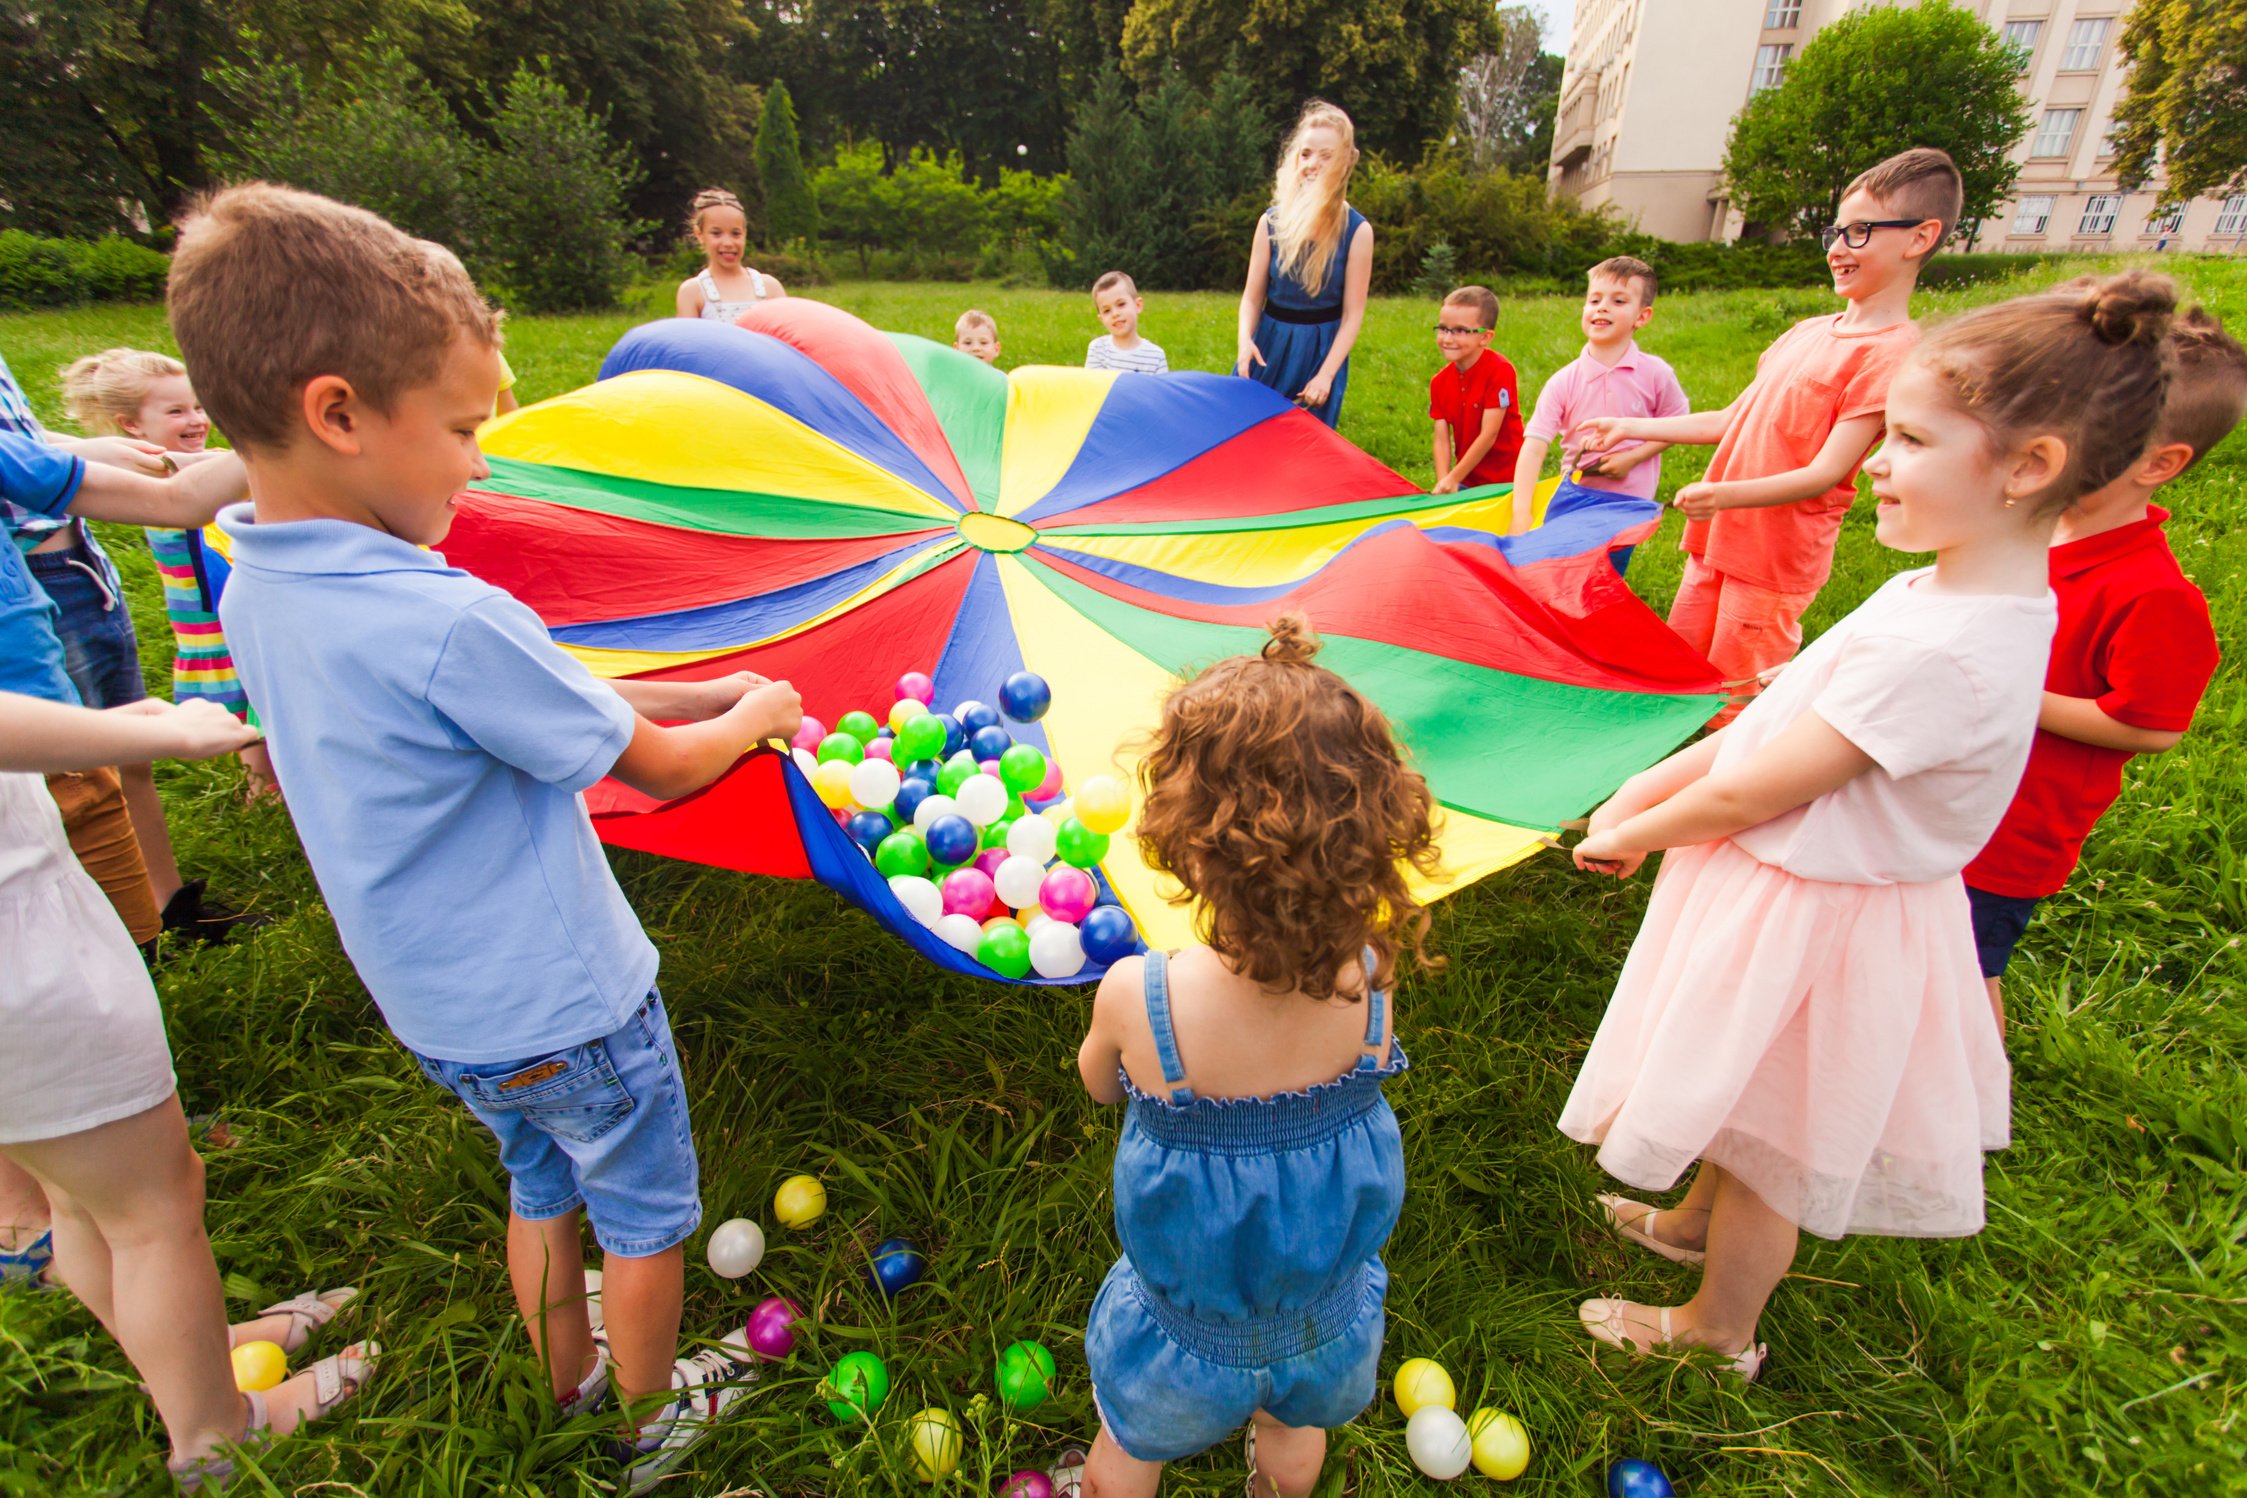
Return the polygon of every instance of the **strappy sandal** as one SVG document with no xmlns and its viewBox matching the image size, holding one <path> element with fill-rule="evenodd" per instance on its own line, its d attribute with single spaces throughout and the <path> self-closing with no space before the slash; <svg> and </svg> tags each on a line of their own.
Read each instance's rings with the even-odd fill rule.
<svg viewBox="0 0 2247 1498">
<path fill-rule="evenodd" d="M 1252 1418 L 1244 1432 L 1243 1450 L 1247 1476 L 1245 1490 L 1246 1498 L 1260 1498 L 1258 1491 L 1258 1471 L 1256 1457 L 1256 1427 Z"/>
<path fill-rule="evenodd" d="M 271 1410 L 264 1393 L 244 1391 L 245 1427 L 242 1439 L 228 1444 L 230 1449 L 182 1462 L 167 1462 L 167 1469 L 182 1494 L 216 1493 L 223 1490 L 240 1473 L 235 1453 L 271 1442 Z M 308 1370 L 314 1380 L 315 1401 L 300 1419 L 298 1428 L 329 1415 L 356 1394 L 369 1378 L 381 1352 L 377 1343 L 354 1344 L 340 1353 L 317 1362 Z"/>
<path fill-rule="evenodd" d="M 1064 1449 L 1046 1474 L 1055 1498 L 1078 1498 L 1082 1491 L 1088 1455 L 1085 1449 L 1072 1446 Z"/>
<path fill-rule="evenodd" d="M 32 1290 L 50 1289 L 49 1272 L 53 1256 L 52 1230 L 47 1228 L 25 1242 L 20 1249 L 0 1250 L 0 1286 L 18 1286 Z"/>
<path fill-rule="evenodd" d="M 1595 1340 L 1639 1356 L 1672 1345 L 1671 1307 L 1642 1308 L 1656 1310 L 1660 1337 L 1642 1347 L 1630 1328 L 1632 1303 L 1624 1300 L 1597 1298 L 1582 1302 L 1578 1315 L 1584 1330 Z M 1757 1343 L 1730 1357 L 1712 1352 L 1722 1369 L 1753 1383 L 1768 1358 L 1768 1345 Z M 1703 1350 L 1675 1347 L 1677 1353 Z"/>
<path fill-rule="evenodd" d="M 1604 1194 L 1595 1198 L 1606 1212 L 1610 1229 L 1619 1237 L 1673 1262 L 1688 1265 L 1701 1265 L 1705 1260 L 1705 1252 L 1681 1247 L 1664 1242 L 1653 1235 L 1654 1222 L 1663 1210 L 1619 1195 Z M 1624 1214 L 1625 1209 L 1637 1209 L 1627 1219 Z"/>
<path fill-rule="evenodd" d="M 256 1314 L 258 1318 L 284 1315 L 290 1317 L 290 1327 L 283 1337 L 276 1339 L 284 1352 L 293 1354 L 304 1346 L 315 1332 L 329 1323 L 359 1294 L 354 1286 L 318 1292 L 306 1292 L 279 1303 L 265 1307 Z"/>
</svg>

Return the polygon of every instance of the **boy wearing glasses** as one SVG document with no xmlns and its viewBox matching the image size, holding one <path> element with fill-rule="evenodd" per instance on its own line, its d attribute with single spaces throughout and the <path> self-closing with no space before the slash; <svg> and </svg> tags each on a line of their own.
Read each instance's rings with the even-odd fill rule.
<svg viewBox="0 0 2247 1498">
<path fill-rule="evenodd" d="M 1497 297 L 1487 288 L 1477 285 L 1458 288 L 1445 297 L 1435 329 L 1439 351 L 1447 362 L 1431 381 L 1430 416 L 1434 423 L 1432 494 L 1448 494 L 1466 486 L 1512 482 L 1523 437 L 1516 370 L 1506 358 L 1488 349 L 1498 309 Z"/>
<path fill-rule="evenodd" d="M 1822 232 L 1834 286 L 1846 308 L 1800 321 L 1763 352 L 1752 384 L 1724 409 L 1662 419 L 1596 418 L 1577 428 L 1584 446 L 1601 452 L 1629 440 L 1716 444 L 1705 477 L 1680 489 L 1673 503 L 1686 514 L 1684 576 L 1669 616 L 1670 626 L 1711 660 L 1722 678 L 1751 692 L 1758 677 L 1792 659 L 1802 643 L 1800 618 L 1828 577 L 1842 517 L 1854 500 L 1857 469 L 1880 435 L 1889 378 L 1917 339 L 1908 306 L 1921 267 L 1950 234 L 1962 207 L 1961 178 L 1949 155 L 1937 149 L 1916 148 L 1885 160 L 1856 178 L 1841 200 L 1838 222 Z M 1720 726 L 1740 711 L 1735 705 L 1713 720 Z"/>
</svg>

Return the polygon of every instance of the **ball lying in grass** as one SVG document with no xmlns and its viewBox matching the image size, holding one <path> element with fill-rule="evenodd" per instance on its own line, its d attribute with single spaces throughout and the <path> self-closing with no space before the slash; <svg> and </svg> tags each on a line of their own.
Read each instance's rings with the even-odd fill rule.
<svg viewBox="0 0 2247 1498">
<path fill-rule="evenodd" d="M 788 1179 L 777 1189 L 774 1204 L 774 1218 L 789 1228 L 801 1228 L 818 1219 L 826 1211 L 827 1199 L 823 1184 L 814 1176 L 799 1175 Z"/>
<path fill-rule="evenodd" d="M 1416 1467 L 1429 1477 L 1447 1481 L 1460 1475 L 1467 1467 L 1472 1455 L 1472 1446 L 1466 1426 L 1454 1410 L 1442 1405 L 1426 1404 L 1415 1412 L 1407 1421 L 1406 1438 L 1408 1452 Z"/>
<path fill-rule="evenodd" d="M 286 1354 L 278 1344 L 268 1340 L 254 1340 L 233 1348 L 231 1354 L 233 1374 L 238 1390 L 245 1392 L 260 1392 L 273 1389 L 287 1377 Z"/>
<path fill-rule="evenodd" d="M 706 1256 L 713 1272 L 726 1279 L 738 1279 L 752 1273 L 760 1264 L 765 1252 L 764 1234 L 758 1224 L 746 1218 L 734 1218 L 721 1223 L 712 1233 L 706 1247 Z"/>
<path fill-rule="evenodd" d="M 1666 1475 L 1651 1461 L 1633 1458 L 1615 1461 L 1609 1468 L 1606 1477 L 1606 1490 L 1610 1498 L 1673 1498 L 1673 1487 Z"/>
<path fill-rule="evenodd" d="M 1401 1365 L 1394 1376 L 1393 1391 L 1399 1409 L 1408 1419 L 1422 1408 L 1433 1405 L 1455 1410 L 1456 1390 L 1450 1375 L 1431 1359 L 1413 1358 Z"/>
<path fill-rule="evenodd" d="M 1531 1444 L 1524 1426 L 1513 1416 L 1485 1407 L 1474 1411 L 1467 1423 L 1472 1449 L 1473 1465 L 1478 1473 L 1502 1481 L 1511 1481 L 1525 1470 L 1531 1456 Z"/>
<path fill-rule="evenodd" d="M 836 1421 L 847 1424 L 870 1420 L 886 1400 L 890 1387 L 890 1377 L 883 1361 L 870 1351 L 855 1351 L 842 1356 L 822 1383 L 820 1393 Z"/>
<path fill-rule="evenodd" d="M 960 1458 L 962 1442 L 959 1426 L 949 1410 L 931 1407 L 920 1411 L 907 1422 L 907 1436 L 917 1476 L 924 1483 L 936 1483 L 956 1469 Z"/>
<path fill-rule="evenodd" d="M 1000 1399 L 1011 1412 L 1021 1413 L 1036 1409 L 1047 1401 L 1057 1367 L 1050 1351 L 1036 1341 L 1024 1340 L 1011 1344 L 1001 1352 L 997 1360 L 994 1378 Z"/>
</svg>

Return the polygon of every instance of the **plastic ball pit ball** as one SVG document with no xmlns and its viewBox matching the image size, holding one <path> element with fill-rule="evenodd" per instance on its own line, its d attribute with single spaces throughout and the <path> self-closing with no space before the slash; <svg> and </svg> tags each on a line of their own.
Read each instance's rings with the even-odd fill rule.
<svg viewBox="0 0 2247 1498">
<path fill-rule="evenodd" d="M 1012 736 L 1002 727 L 994 725 L 975 730 L 969 738 L 968 746 L 979 764 L 986 761 L 998 761 L 1013 745 Z"/>
<path fill-rule="evenodd" d="M 944 753 L 947 737 L 943 719 L 938 715 L 925 713 L 911 719 L 897 728 L 896 755 L 909 763 L 931 759 L 940 759 Z"/>
<path fill-rule="evenodd" d="M 817 719 L 807 714 L 801 718 L 799 729 L 791 740 L 792 748 L 808 751 L 815 751 L 826 735 L 828 729 Z"/>
<path fill-rule="evenodd" d="M 893 734 L 900 732 L 910 722 L 916 718 L 930 715 L 927 705 L 915 698 L 899 698 L 892 706 L 887 715 L 887 729 Z"/>
<path fill-rule="evenodd" d="M 891 805 L 901 788 L 902 777 L 892 762 L 878 757 L 869 757 L 853 768 L 848 783 L 852 798 L 861 808 L 875 809 Z"/>
<path fill-rule="evenodd" d="M 1531 1442 L 1521 1422 L 1511 1415 L 1484 1406 L 1474 1411 L 1467 1423 L 1475 1470 L 1481 1475 L 1502 1481 L 1510 1481 L 1526 1470 L 1531 1454 Z"/>
<path fill-rule="evenodd" d="M 893 1298 L 922 1278 L 926 1268 L 925 1258 L 909 1239 L 892 1238 L 877 1245 L 867 1272 L 870 1280 L 884 1295 Z"/>
<path fill-rule="evenodd" d="M 712 1233 L 706 1246 L 706 1257 L 712 1271 L 724 1279 L 739 1279 L 754 1271 L 760 1264 L 765 1252 L 764 1234 L 758 1224 L 746 1218 L 734 1218 L 721 1223 Z"/>
<path fill-rule="evenodd" d="M 862 739 L 854 735 L 838 730 L 827 735 L 818 745 L 814 757 L 821 762 L 845 761 L 854 766 L 865 758 Z"/>
<path fill-rule="evenodd" d="M 831 809 L 840 811 L 851 805 L 850 783 L 854 764 L 848 760 L 838 759 L 819 763 L 810 777 L 815 792 L 823 804 Z"/>
<path fill-rule="evenodd" d="M 1058 921 L 1073 923 L 1080 921 L 1094 908 L 1097 898 L 1097 887 L 1089 874 L 1080 869 L 1064 865 L 1055 867 L 1047 873 L 1040 886 L 1038 904 Z"/>
<path fill-rule="evenodd" d="M 960 704 L 954 709 L 953 716 L 970 736 L 983 729 L 1002 727 L 1001 714 L 997 709 L 981 702 L 971 700 Z"/>
<path fill-rule="evenodd" d="M 1094 832 L 1073 814 L 1063 820 L 1057 832 L 1057 851 L 1062 861 L 1079 869 L 1088 869 L 1100 863 L 1109 852 L 1110 838 L 1106 834 Z"/>
<path fill-rule="evenodd" d="M 1079 922 L 1079 938 L 1088 961 L 1108 965 L 1135 952 L 1139 944 L 1138 933 L 1130 915 L 1119 906 L 1102 904 L 1090 912 Z"/>
<path fill-rule="evenodd" d="M 995 1384 L 1001 1400 L 1011 1412 L 1021 1413 L 1036 1409 L 1050 1398 L 1050 1384 L 1055 1375 L 1055 1362 L 1050 1352 L 1038 1342 L 1025 1340 L 1012 1343 L 999 1354 L 995 1370 Z"/>
<path fill-rule="evenodd" d="M 943 915 L 942 896 L 936 885 L 927 879 L 915 876 L 891 877 L 888 882 L 893 894 L 912 916 L 923 926 L 932 926 Z"/>
<path fill-rule="evenodd" d="M 890 836 L 895 829 L 887 816 L 877 811 L 860 811 L 851 817 L 845 825 L 846 835 L 871 857 L 877 852 L 880 844 Z"/>
<path fill-rule="evenodd" d="M 1025 723 L 1039 721 L 1051 707 L 1052 693 L 1047 681 L 1034 673 L 1023 671 L 1009 676 L 998 691 L 999 707 L 1006 718 Z"/>
<path fill-rule="evenodd" d="M 262 1392 L 278 1386 L 287 1376 L 286 1354 L 277 1343 L 267 1340 L 254 1340 L 231 1349 L 233 1376 L 238 1390 L 245 1392 Z"/>
<path fill-rule="evenodd" d="M 940 885 L 943 895 L 946 914 L 969 916 L 981 922 L 995 897 L 991 879 L 976 868 L 960 868 L 945 876 Z"/>
<path fill-rule="evenodd" d="M 1039 815 L 1027 815 L 1017 819 L 1008 833 L 1006 845 L 1010 854 L 1032 861 L 1041 868 L 1053 859 L 1057 850 L 1058 823 Z"/>
<path fill-rule="evenodd" d="M 895 697 L 900 700 L 915 700 L 927 706 L 932 703 L 934 688 L 933 681 L 925 673 L 914 671 L 906 673 L 899 678 L 894 687 Z"/>
<path fill-rule="evenodd" d="M 930 858 L 940 864 L 955 865 L 967 862 L 978 852 L 980 838 L 976 826 L 967 818 L 955 813 L 933 819 L 922 831 Z"/>
<path fill-rule="evenodd" d="M 1099 834 L 1113 834 L 1128 822 L 1131 806 L 1130 795 L 1122 783 L 1113 777 L 1103 775 L 1090 778 L 1079 787 L 1072 804 L 1073 813 L 1089 831 Z"/>
<path fill-rule="evenodd" d="M 849 736 L 861 745 L 877 735 L 880 725 L 870 712 L 852 711 L 845 713 L 836 720 L 835 733 Z"/>
<path fill-rule="evenodd" d="M 1047 757 L 1033 745 L 1016 743 L 1000 756 L 1000 779 L 1008 792 L 1018 795 L 1035 789 L 1044 781 L 1047 771 Z"/>
<path fill-rule="evenodd" d="M 985 966 L 1010 978 L 1020 978 L 1028 975 L 1032 965 L 1031 940 L 1020 926 L 1010 921 L 994 922 L 993 927 L 980 935 L 975 955 Z"/>
<path fill-rule="evenodd" d="M 1006 788 L 1000 780 L 987 774 L 979 773 L 963 780 L 955 794 L 960 814 L 979 828 L 1001 819 L 1006 813 L 1009 799 Z"/>
<path fill-rule="evenodd" d="M 1673 1498 L 1673 1487 L 1666 1475 L 1651 1461 L 1633 1458 L 1615 1461 L 1609 1468 L 1606 1477 L 1606 1490 L 1610 1498 Z"/>
<path fill-rule="evenodd" d="M 1415 1466 L 1428 1477 L 1447 1481 L 1460 1475 L 1470 1464 L 1472 1449 L 1466 1426 L 1454 1410 L 1442 1405 L 1425 1404 L 1408 1419 L 1406 1430 L 1407 1450 Z"/>
<path fill-rule="evenodd" d="M 827 1199 L 823 1184 L 814 1176 L 798 1175 L 783 1182 L 776 1193 L 774 1204 L 774 1215 L 777 1221 L 790 1228 L 802 1228 L 817 1220 L 826 1211 Z"/>
<path fill-rule="evenodd" d="M 877 1355 L 866 1351 L 854 1351 L 840 1358 L 822 1383 L 820 1393 L 835 1420 L 847 1424 L 870 1420 L 886 1400 L 890 1387 L 890 1378 L 885 1364 Z"/>
<path fill-rule="evenodd" d="M 922 1482 L 934 1484 L 955 1470 L 960 1458 L 962 1442 L 959 1426 L 949 1411 L 939 1408 L 927 1408 L 914 1415 L 907 1423 L 907 1437 L 917 1475 Z"/>
<path fill-rule="evenodd" d="M 801 1309 L 785 1298 L 776 1296 L 760 1302 L 752 1311 L 745 1325 L 743 1339 L 751 1351 L 761 1360 L 778 1361 L 792 1354 L 797 1345 L 793 1325 L 802 1315 Z"/>
<path fill-rule="evenodd" d="M 929 849 L 918 831 L 906 827 L 882 839 L 875 849 L 874 860 L 877 870 L 886 878 L 925 875 L 930 867 Z"/>
<path fill-rule="evenodd" d="M 948 913 L 940 917 L 931 928 L 938 938 L 969 956 L 976 956 L 982 937 L 982 928 L 974 916 Z"/>
<path fill-rule="evenodd" d="M 1441 1366 L 1427 1358 L 1415 1358 L 1407 1361 L 1398 1368 L 1393 1381 L 1394 1395 L 1399 1409 L 1408 1419 L 1422 1408 L 1432 1405 L 1455 1410 L 1456 1392 L 1452 1378 Z"/>
<path fill-rule="evenodd" d="M 1075 976 L 1086 964 L 1086 953 L 1078 926 L 1049 918 L 1027 938 L 1030 967 L 1041 977 L 1063 979 Z"/>
<path fill-rule="evenodd" d="M 996 1491 L 995 1498 L 1055 1498 L 1051 1479 L 1044 1473 L 1032 1470 L 1023 1470 L 1010 1474 Z"/>
</svg>

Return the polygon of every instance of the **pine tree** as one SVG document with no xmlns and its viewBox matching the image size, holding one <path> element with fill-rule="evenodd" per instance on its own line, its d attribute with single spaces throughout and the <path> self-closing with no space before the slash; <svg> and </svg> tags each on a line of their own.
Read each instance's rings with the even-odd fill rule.
<svg viewBox="0 0 2247 1498">
<path fill-rule="evenodd" d="M 786 84 L 776 80 L 767 92 L 756 135 L 754 153 L 764 192 L 768 237 L 777 246 L 799 240 L 815 244 L 820 231 L 818 205 L 802 161 L 796 114 Z"/>
</svg>

